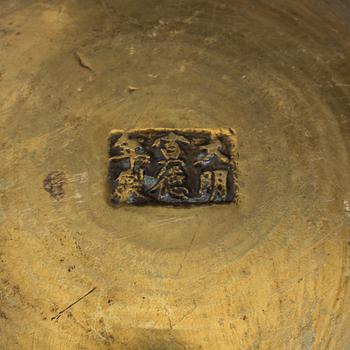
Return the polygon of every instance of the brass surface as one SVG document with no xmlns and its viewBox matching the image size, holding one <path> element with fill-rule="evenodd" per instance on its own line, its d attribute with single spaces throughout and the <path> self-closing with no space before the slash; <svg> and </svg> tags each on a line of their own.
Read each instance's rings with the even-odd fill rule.
<svg viewBox="0 0 350 350">
<path fill-rule="evenodd" d="M 0 193 L 0 349 L 185 349 L 348 350 L 350 345 L 349 257 L 350 195 L 349 166 L 350 132 L 350 5 L 348 1 L 214 0 L 53 0 L 47 1 L 3 0 L 0 7 L 0 122 L 1 144 Z M 108 204 L 107 169 L 107 137 L 111 129 L 145 128 L 150 126 L 172 128 L 235 128 L 239 137 L 239 205 L 198 206 L 187 208 L 145 206 L 116 208 Z"/>
</svg>

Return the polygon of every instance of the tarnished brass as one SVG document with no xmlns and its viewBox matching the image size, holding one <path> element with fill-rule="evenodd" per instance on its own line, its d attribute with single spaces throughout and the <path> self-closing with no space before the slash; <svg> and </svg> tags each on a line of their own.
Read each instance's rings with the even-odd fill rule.
<svg viewBox="0 0 350 350">
<path fill-rule="evenodd" d="M 350 350 L 350 0 L 1 0 L 0 8 L 0 350 Z M 159 169 L 153 194 L 148 188 L 147 205 L 113 205 L 110 201 L 128 201 L 130 186 L 117 195 L 119 177 L 112 173 L 108 184 L 109 163 L 118 163 L 112 147 L 110 158 L 108 140 L 110 130 L 121 129 L 111 134 L 119 148 L 127 141 L 133 168 L 144 159 L 140 172 L 144 176 L 151 156 L 138 150 L 139 141 L 128 137 L 151 126 L 173 131 L 154 141 L 163 159 L 152 162 L 161 168 L 180 160 L 179 145 L 188 139 L 174 130 L 204 128 L 215 138 L 220 127 L 225 135 L 232 126 L 237 133 L 238 148 L 232 147 L 238 174 L 233 204 L 185 204 L 195 186 L 166 186 Z M 197 146 L 226 161 L 218 142 Z M 180 205 L 164 204 L 157 199 L 172 195 Z M 172 153 L 161 147 L 162 140 L 170 141 Z M 128 160 L 123 174 L 130 172 Z"/>
<path fill-rule="evenodd" d="M 127 202 L 137 204 L 155 202 L 159 202 L 175 204 L 233 202 L 236 198 L 236 137 L 233 129 L 179 129 L 159 128 L 157 129 L 143 129 L 126 132 L 119 130 L 112 131 L 110 138 L 109 180 L 111 185 L 113 203 Z"/>
</svg>

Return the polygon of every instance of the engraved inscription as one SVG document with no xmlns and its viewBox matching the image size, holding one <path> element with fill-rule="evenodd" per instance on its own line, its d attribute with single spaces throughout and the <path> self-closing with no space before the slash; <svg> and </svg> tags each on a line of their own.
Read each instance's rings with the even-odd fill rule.
<svg viewBox="0 0 350 350">
<path fill-rule="evenodd" d="M 236 137 L 233 129 L 139 129 L 126 132 L 122 130 L 112 130 L 109 141 L 109 171 L 108 175 L 111 188 L 111 198 L 113 203 L 124 202 L 138 204 L 156 202 L 160 202 L 172 204 L 209 203 L 235 202 L 237 196 L 236 171 Z"/>
</svg>

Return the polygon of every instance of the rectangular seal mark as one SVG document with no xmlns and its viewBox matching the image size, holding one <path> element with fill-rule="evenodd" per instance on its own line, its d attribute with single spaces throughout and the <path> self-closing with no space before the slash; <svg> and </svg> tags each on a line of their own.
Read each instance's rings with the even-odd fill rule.
<svg viewBox="0 0 350 350">
<path fill-rule="evenodd" d="M 237 201 L 236 152 L 237 138 L 234 129 L 180 129 L 156 128 L 154 129 L 142 129 L 126 131 L 120 130 L 112 130 L 109 139 L 109 163 L 108 178 L 111 190 L 111 201 L 116 204 L 123 202 L 134 204 L 155 203 L 155 202 L 179 205 L 184 204 L 207 203 L 221 203 Z"/>
</svg>

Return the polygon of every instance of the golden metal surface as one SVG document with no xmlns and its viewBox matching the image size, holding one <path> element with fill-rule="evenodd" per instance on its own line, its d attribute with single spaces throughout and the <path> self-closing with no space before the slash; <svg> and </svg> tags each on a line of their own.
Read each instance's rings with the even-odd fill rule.
<svg viewBox="0 0 350 350">
<path fill-rule="evenodd" d="M 1 143 L 0 192 L 0 349 L 11 349 L 318 349 L 346 350 L 350 347 L 349 296 L 349 247 L 350 203 L 349 159 L 350 139 L 350 4 L 346 1 L 264 1 L 83 0 L 19 1 L 2 1 L 0 12 L 0 123 Z M 235 128 L 239 137 L 239 205 L 220 206 L 116 208 L 108 204 L 106 140 L 111 129 L 145 128 L 150 126 L 173 128 Z"/>
</svg>

